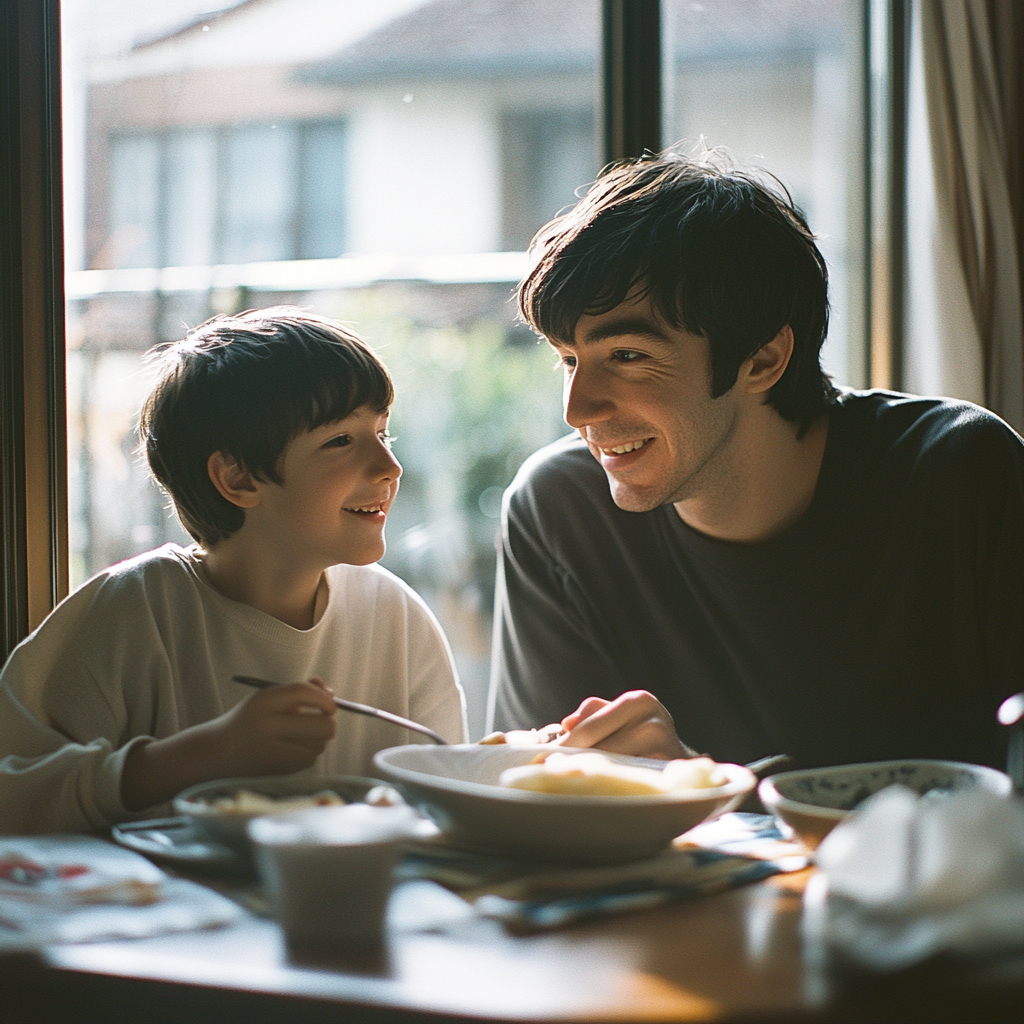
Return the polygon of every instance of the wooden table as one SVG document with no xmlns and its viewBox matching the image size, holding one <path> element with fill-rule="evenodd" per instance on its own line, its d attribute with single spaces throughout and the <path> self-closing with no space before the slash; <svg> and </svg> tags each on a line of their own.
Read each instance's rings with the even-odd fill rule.
<svg viewBox="0 0 1024 1024">
<path fill-rule="evenodd" d="M 0 1019 L 6 1024 L 66 1024 L 140 1022 L 282 1024 L 297 1022 L 472 1019 L 528 1021 L 653 1021 L 796 1022 L 911 1021 L 974 1024 L 1021 1020 L 1024 994 L 1021 986 L 956 987 L 937 971 L 887 984 L 838 985 L 809 961 L 799 933 L 805 871 L 701 899 L 539 935 L 511 937 L 497 923 L 479 917 L 457 897 L 428 882 L 405 883 L 395 892 L 387 949 L 376 955 L 290 955 L 274 922 L 254 917 L 228 929 L 136 940 L 49 948 L 42 958 L 0 958 Z"/>
</svg>

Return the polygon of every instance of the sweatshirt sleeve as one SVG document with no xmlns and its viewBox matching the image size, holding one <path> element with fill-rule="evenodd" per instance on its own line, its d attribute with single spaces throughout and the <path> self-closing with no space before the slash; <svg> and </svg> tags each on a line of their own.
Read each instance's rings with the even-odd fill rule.
<svg viewBox="0 0 1024 1024">
<path fill-rule="evenodd" d="M 117 739 L 123 728 L 84 666 L 67 657 L 47 665 L 49 651 L 37 649 L 51 638 L 39 633 L 14 652 L 0 679 L 0 834 L 102 831 L 114 822 L 131 816 L 120 800 L 120 781 L 123 762 L 133 743 L 118 745 Z M 49 711 L 56 703 L 69 713 L 54 716 Z"/>
<path fill-rule="evenodd" d="M 0 834 L 104 831 L 113 823 L 134 817 L 123 805 L 120 794 L 121 770 L 133 744 L 147 738 L 131 727 L 117 672 L 118 658 L 111 635 L 112 610 L 96 598 L 102 582 L 96 580 L 70 596 L 13 653 L 0 675 Z M 111 663 L 109 672 L 95 672 L 87 654 L 90 647 Z M 107 641 L 89 644 L 90 636 Z"/>
</svg>

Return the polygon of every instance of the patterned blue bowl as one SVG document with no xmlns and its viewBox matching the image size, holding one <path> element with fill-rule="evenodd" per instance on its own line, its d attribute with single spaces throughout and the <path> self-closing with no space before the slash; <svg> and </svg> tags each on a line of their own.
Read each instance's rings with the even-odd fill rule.
<svg viewBox="0 0 1024 1024">
<path fill-rule="evenodd" d="M 896 760 L 791 771 L 775 774 L 761 781 L 757 790 L 762 803 L 810 849 L 815 849 L 828 833 L 866 798 L 890 785 L 903 785 L 919 794 L 979 789 L 1007 797 L 1012 791 L 1012 782 L 1007 775 L 992 768 L 959 762 L 935 760 Z"/>
</svg>

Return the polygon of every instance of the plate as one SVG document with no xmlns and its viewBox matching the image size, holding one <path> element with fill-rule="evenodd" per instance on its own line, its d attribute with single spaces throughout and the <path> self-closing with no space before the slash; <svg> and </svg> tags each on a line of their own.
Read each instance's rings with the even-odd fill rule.
<svg viewBox="0 0 1024 1024">
<path fill-rule="evenodd" d="M 174 817 L 121 823 L 112 828 L 112 837 L 118 844 L 149 857 L 192 868 L 199 867 L 219 871 L 252 872 L 252 865 L 249 859 L 227 846 L 213 841 L 207 834 L 196 828 L 191 818 L 187 816 Z"/>
</svg>

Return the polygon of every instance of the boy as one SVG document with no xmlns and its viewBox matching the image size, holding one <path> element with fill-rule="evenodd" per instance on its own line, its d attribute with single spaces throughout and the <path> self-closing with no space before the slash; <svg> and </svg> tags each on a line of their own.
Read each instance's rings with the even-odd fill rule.
<svg viewBox="0 0 1024 1024">
<path fill-rule="evenodd" d="M 408 739 L 403 730 L 365 716 L 336 716 L 330 686 L 347 697 L 420 721 L 455 742 L 465 738 L 465 711 L 447 643 L 435 619 L 412 589 L 374 563 L 384 554 L 384 524 L 401 475 L 386 427 L 394 389 L 386 369 L 362 341 L 331 321 L 292 309 L 276 308 L 211 319 L 159 354 L 160 376 L 141 412 L 140 433 L 150 466 L 196 544 L 188 549 L 169 544 L 103 571 L 75 592 L 13 653 L 0 678 L 0 833 L 101 830 L 120 820 L 142 817 L 189 785 L 215 778 L 296 772 L 371 774 L 372 753 Z M 254 692 L 231 680 L 237 674 L 263 677 L 285 685 Z"/>
</svg>

